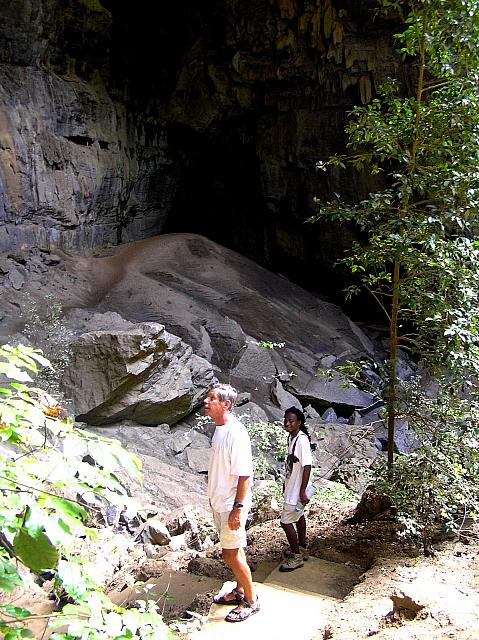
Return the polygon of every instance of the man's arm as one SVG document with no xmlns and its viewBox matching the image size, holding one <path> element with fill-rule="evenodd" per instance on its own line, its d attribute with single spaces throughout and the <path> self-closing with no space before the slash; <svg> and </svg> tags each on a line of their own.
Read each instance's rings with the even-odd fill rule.
<svg viewBox="0 0 479 640">
<path fill-rule="evenodd" d="M 243 504 L 250 484 L 250 476 L 239 476 L 238 481 L 235 499 L 235 503 L 239 503 Z M 240 526 L 240 522 L 241 508 L 233 508 L 229 515 L 228 521 L 228 525 L 231 530 L 237 530 Z"/>
</svg>

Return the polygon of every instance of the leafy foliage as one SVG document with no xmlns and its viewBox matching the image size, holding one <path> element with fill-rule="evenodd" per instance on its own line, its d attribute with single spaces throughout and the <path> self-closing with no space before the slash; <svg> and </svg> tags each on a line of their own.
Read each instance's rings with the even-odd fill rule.
<svg viewBox="0 0 479 640">
<path fill-rule="evenodd" d="M 438 531 L 462 533 L 471 519 L 479 516 L 479 495 L 477 491 L 477 483 L 479 476 L 479 404 L 469 399 L 454 399 L 455 411 L 451 411 L 451 400 L 446 384 L 439 386 L 438 396 L 433 398 L 424 394 L 420 379 L 416 378 L 406 383 L 402 383 L 402 401 L 405 414 L 414 425 L 417 448 L 410 454 L 397 457 L 393 474 L 389 474 L 383 466 L 376 468 L 376 488 L 391 499 L 398 512 L 404 535 L 418 537 L 426 550 Z"/>
<path fill-rule="evenodd" d="M 268 340 L 262 340 L 258 342 L 258 345 L 263 348 L 271 349 L 272 350 L 276 348 L 283 348 L 285 345 L 284 341 L 279 343 Z"/>
<path fill-rule="evenodd" d="M 271 475 L 276 476 L 277 474 L 273 462 L 284 462 L 287 451 L 287 439 L 282 425 L 278 422 L 266 422 L 258 420 L 254 421 L 243 415 L 242 419 L 247 429 L 251 439 L 254 456 L 253 455 L 255 479 L 262 480 L 268 479 Z"/>
<path fill-rule="evenodd" d="M 4 380 L 0 393 L 0 488 L 2 495 L 0 506 L 0 588 L 4 594 L 0 602 L 0 632 L 10 640 L 32 635 L 26 625 L 31 615 L 28 610 L 13 607 L 4 596 L 23 584 L 27 588 L 32 575 L 49 569 L 54 578 L 57 598 L 68 602 L 61 611 L 50 615 L 50 626 L 67 625 L 67 632 L 52 634 L 53 640 L 79 638 L 89 639 L 165 638 L 171 635 L 158 613 L 155 602 L 144 602 L 136 609 L 127 610 L 113 604 L 102 591 L 94 576 L 86 572 L 76 542 L 96 535 L 91 523 L 109 504 L 121 510 L 135 507 L 116 474 L 119 469 L 127 470 L 136 480 L 141 480 L 139 459 L 122 448 L 118 442 L 90 434 L 73 426 L 71 420 L 54 411 L 55 401 L 32 383 L 38 366 L 49 366 L 49 362 L 37 351 L 28 347 L 0 346 L 0 374 Z"/>
<path fill-rule="evenodd" d="M 427 538 L 431 533 L 432 524 L 440 521 L 452 526 L 459 514 L 477 511 L 471 484 L 478 479 L 471 446 L 464 455 L 455 449 L 463 441 L 474 444 L 478 431 L 475 382 L 479 373 L 479 339 L 477 306 L 479 275 L 479 244 L 475 239 L 479 214 L 479 5 L 478 0 L 379 0 L 377 12 L 402 16 L 404 29 L 396 35 L 398 50 L 408 68 L 416 90 L 409 96 L 394 78 L 387 81 L 369 104 L 352 109 L 347 127 L 348 155 L 336 156 L 317 163 L 318 170 L 327 170 L 328 166 L 351 167 L 382 177 L 384 188 L 359 202 L 347 203 L 338 195 L 320 207 L 318 218 L 325 217 L 357 224 L 361 238 L 344 259 L 355 279 L 346 294 L 351 296 L 363 287 L 373 296 L 389 323 L 388 383 L 384 391 L 388 417 L 388 472 L 380 480 L 391 491 L 404 518 L 412 519 Z M 401 349 L 411 354 L 426 375 L 436 380 L 441 411 L 432 406 L 426 391 L 415 383 L 409 388 L 398 380 L 398 354 Z M 394 458 L 394 423 L 399 416 L 407 417 L 419 437 L 419 447 L 413 455 Z"/>
</svg>

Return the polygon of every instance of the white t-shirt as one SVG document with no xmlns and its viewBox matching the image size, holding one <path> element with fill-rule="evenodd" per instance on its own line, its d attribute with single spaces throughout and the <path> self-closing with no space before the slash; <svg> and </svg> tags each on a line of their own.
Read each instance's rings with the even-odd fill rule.
<svg viewBox="0 0 479 640">
<path fill-rule="evenodd" d="M 208 494 L 211 506 L 215 511 L 222 512 L 231 511 L 235 500 L 238 481 L 239 476 L 247 476 L 251 478 L 250 485 L 244 503 L 246 511 L 251 504 L 251 497 L 253 473 L 253 467 L 250 437 L 244 425 L 233 415 L 229 413 L 226 424 L 216 427 L 212 440 L 212 448 L 209 465 L 208 478 Z"/>
<path fill-rule="evenodd" d="M 312 459 L 310 443 L 306 434 L 301 431 L 289 442 L 288 454 L 292 453 L 294 448 L 294 454 L 299 460 L 292 465 L 291 475 L 286 474 L 284 496 L 284 500 L 286 504 L 292 504 L 296 505 L 299 499 L 299 495 L 303 476 L 303 466 L 312 465 Z M 308 487 L 311 483 L 311 480 L 308 480 Z"/>
</svg>

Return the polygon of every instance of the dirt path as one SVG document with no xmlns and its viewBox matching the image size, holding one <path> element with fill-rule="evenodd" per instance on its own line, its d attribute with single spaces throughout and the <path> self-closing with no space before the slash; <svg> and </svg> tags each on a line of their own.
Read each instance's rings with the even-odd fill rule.
<svg viewBox="0 0 479 640">
<path fill-rule="evenodd" d="M 313 556 L 304 567 L 285 575 L 277 571 L 284 542 L 276 522 L 269 522 L 249 530 L 248 556 L 253 567 L 257 567 L 253 574 L 261 598 L 262 610 L 244 623 L 233 625 L 223 621 L 228 608 L 213 606 L 210 610 L 208 623 L 202 631 L 183 636 L 189 640 L 234 638 L 236 633 L 251 640 L 262 638 L 309 640 L 444 640 L 479 640 L 479 545 L 475 539 L 437 543 L 434 557 L 425 557 L 412 547 L 406 547 L 398 541 L 393 523 L 383 521 L 354 526 L 345 523 L 349 505 L 320 505 L 309 513 L 310 546 Z M 262 568 L 276 566 L 273 571 L 264 572 Z M 218 557 L 217 552 L 210 552 L 209 557 Z"/>
<path fill-rule="evenodd" d="M 190 640 L 220 640 L 227 635 L 231 640 L 242 638 L 246 635 L 253 639 L 258 638 L 275 638 L 275 640 L 309 640 L 319 627 L 325 624 L 334 609 L 334 603 L 340 602 L 344 584 L 354 585 L 356 575 L 346 565 L 329 562 L 315 558 L 310 558 L 303 567 L 293 572 L 284 573 L 279 571 L 278 565 L 266 578 L 263 583 L 255 582 L 255 589 L 261 604 L 261 611 L 240 625 L 228 623 L 224 619 L 229 610 L 227 606 L 212 605 L 208 617 L 208 621 L 201 631 L 190 635 Z M 226 582 L 221 592 L 227 592 L 234 586 L 235 582 Z"/>
</svg>

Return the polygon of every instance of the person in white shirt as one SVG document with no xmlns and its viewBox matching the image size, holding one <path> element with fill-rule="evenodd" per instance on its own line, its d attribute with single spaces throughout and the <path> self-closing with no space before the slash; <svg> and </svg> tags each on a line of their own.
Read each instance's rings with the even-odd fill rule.
<svg viewBox="0 0 479 640">
<path fill-rule="evenodd" d="M 288 434 L 288 453 L 285 466 L 284 505 L 280 520 L 280 524 L 286 535 L 289 545 L 285 552 L 286 559 L 280 567 L 280 571 L 291 571 L 302 566 L 309 555 L 306 546 L 306 520 L 304 514 L 304 509 L 312 494 L 312 485 L 310 481 L 312 459 L 309 433 L 305 425 L 305 417 L 302 411 L 293 406 L 286 410 L 284 416 L 284 427 Z"/>
<path fill-rule="evenodd" d="M 231 592 L 214 598 L 214 603 L 235 606 L 224 619 L 230 622 L 236 622 L 244 620 L 258 611 L 260 607 L 257 597 L 254 593 L 251 572 L 246 560 L 244 549 L 246 545 L 246 521 L 252 500 L 253 465 L 250 437 L 245 427 L 231 412 L 237 397 L 236 389 L 227 384 L 215 384 L 210 389 L 204 402 L 204 414 L 212 419 L 216 426 L 212 441 L 212 447 L 208 475 L 208 495 L 213 514 L 213 519 L 219 534 L 223 559 L 233 572 L 237 582 L 236 586 Z"/>
</svg>

